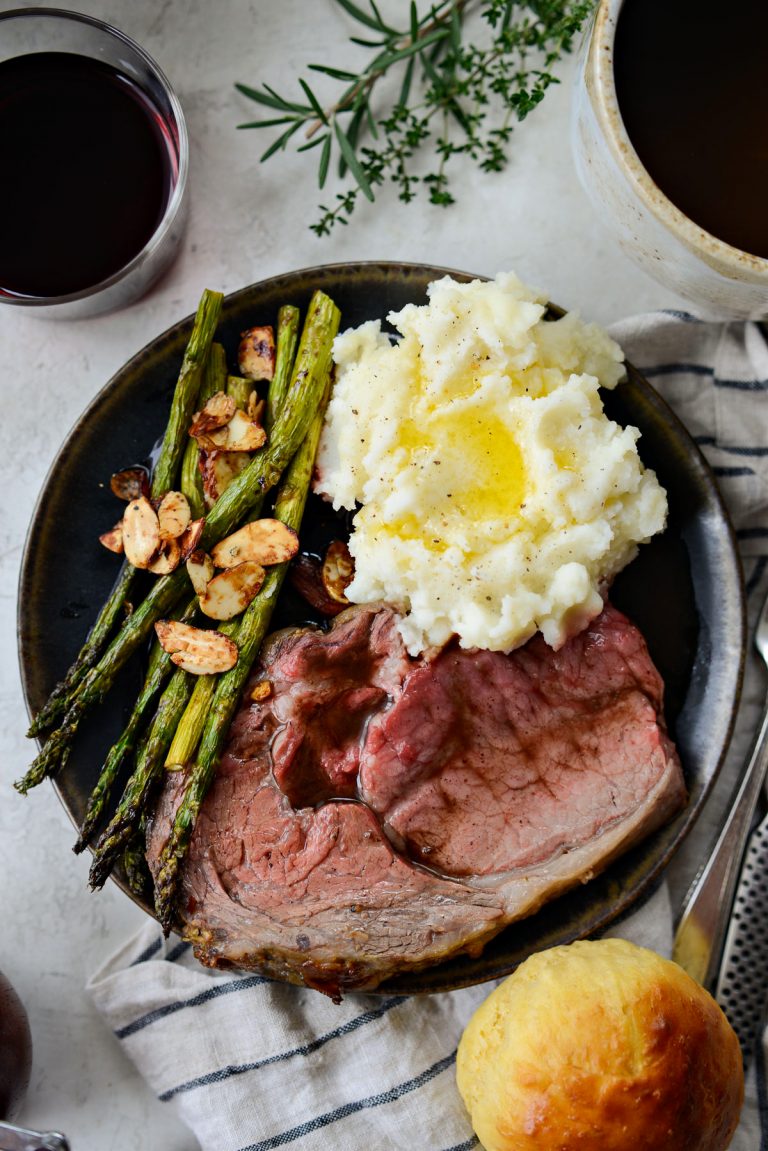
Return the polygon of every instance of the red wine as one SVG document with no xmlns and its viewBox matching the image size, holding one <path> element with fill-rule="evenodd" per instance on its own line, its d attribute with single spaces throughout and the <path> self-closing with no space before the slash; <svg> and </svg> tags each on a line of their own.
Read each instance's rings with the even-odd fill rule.
<svg viewBox="0 0 768 1151">
<path fill-rule="evenodd" d="M 614 66 L 618 103 L 626 130 L 645 168 L 667 197 L 692 220 L 727 243 L 754 255 L 768 257 L 768 0 L 631 0 L 625 0 L 617 23 Z"/>
<path fill-rule="evenodd" d="M 0 186 L 0 295 L 53 298 L 89 288 L 120 270 L 144 248 L 163 216 L 177 175 L 175 157 L 165 122 L 143 91 L 128 78 L 101 61 L 74 54 L 45 52 L 16 57 L 0 63 L 0 150 L 4 174 Z"/>
</svg>

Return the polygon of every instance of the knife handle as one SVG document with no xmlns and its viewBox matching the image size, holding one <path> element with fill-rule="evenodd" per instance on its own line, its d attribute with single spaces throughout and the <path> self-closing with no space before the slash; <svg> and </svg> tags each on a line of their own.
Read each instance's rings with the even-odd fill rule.
<svg viewBox="0 0 768 1151">
<path fill-rule="evenodd" d="M 765 709 L 758 737 L 729 813 L 710 858 L 688 894 L 674 940 L 673 957 L 687 972 L 711 992 L 716 982 L 746 841 L 749 836 L 768 767 L 768 710 Z"/>
<path fill-rule="evenodd" d="M 754 1052 L 756 1038 L 765 1015 L 768 992 L 768 816 L 751 834 L 744 860 L 724 948 L 722 963 L 715 994 L 739 1039 L 746 1068 Z"/>
</svg>

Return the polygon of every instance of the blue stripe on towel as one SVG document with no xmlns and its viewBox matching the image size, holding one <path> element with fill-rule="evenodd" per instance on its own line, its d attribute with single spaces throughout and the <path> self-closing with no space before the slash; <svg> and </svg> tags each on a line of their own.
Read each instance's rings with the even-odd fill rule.
<svg viewBox="0 0 768 1151">
<path fill-rule="evenodd" d="M 129 966 L 133 967 L 148 961 L 161 950 L 163 940 L 157 937 Z"/>
<path fill-rule="evenodd" d="M 763 575 L 768 564 L 768 557 L 762 556 L 757 557 L 751 574 L 745 584 L 745 593 L 747 597 L 751 596 L 760 583 Z"/>
<path fill-rule="evenodd" d="M 732 478 L 750 476 L 756 475 L 754 470 L 748 466 L 743 466 L 739 467 L 735 466 L 730 467 L 714 466 L 712 470 L 715 476 L 722 478 Z"/>
<path fill-rule="evenodd" d="M 226 1066 L 181 1084 L 160 1094 L 159 1099 L 165 1102 L 179 1094 L 226 1080 L 231 1077 L 255 1070 L 299 1056 L 305 1057 L 315 1052 L 334 1039 L 344 1036 L 371 1022 L 374 1022 L 405 1001 L 407 997 L 399 996 L 382 1002 L 380 1006 L 362 1014 L 306 1044 L 255 1062 Z"/>
<path fill-rule="evenodd" d="M 721 451 L 741 456 L 752 456 L 758 458 L 762 458 L 768 456 L 768 446 L 725 445 L 717 442 L 713 436 L 696 436 L 695 441 L 699 447 L 714 447 Z"/>
<path fill-rule="evenodd" d="M 449 1148 L 444 1149 L 444 1151 L 471 1151 L 472 1148 L 479 1147 L 479 1142 L 478 1137 L 474 1136 L 469 1139 L 459 1144 L 457 1144 Z"/>
<path fill-rule="evenodd" d="M 166 960 L 170 962 L 174 962 L 187 952 L 191 946 L 187 941 L 180 941 L 166 954 Z"/>
<path fill-rule="evenodd" d="M 759 380 L 755 379 L 747 380 L 725 379 L 726 378 L 715 377 L 714 382 L 716 387 L 727 389 L 745 391 L 763 391 L 768 389 L 768 380 Z"/>
<path fill-rule="evenodd" d="M 157 1021 L 186 1008 L 198 1006 L 215 999 L 220 996 L 234 993 L 269 982 L 264 976 L 252 976 L 232 980 L 224 983 L 220 983 L 197 995 L 186 1000 L 173 1003 L 157 1009 L 118 1029 L 114 1033 L 118 1039 L 124 1039 L 132 1035 Z"/>
<path fill-rule="evenodd" d="M 657 376 L 684 374 L 700 375 L 710 377 L 714 375 L 714 368 L 710 365 L 681 362 L 671 362 L 673 363 L 658 364 L 639 368 L 641 375 L 649 378 Z"/>
<path fill-rule="evenodd" d="M 416 1077 L 394 1087 L 385 1092 L 345 1104 L 335 1109 L 288 1130 L 254 1144 L 241 1148 L 240 1151 L 271 1151 L 324 1128 L 355 1113 L 396 1101 L 405 1095 L 427 1084 L 454 1063 L 456 1056 L 456 1049 L 451 1054 L 436 1063 Z"/>
<path fill-rule="evenodd" d="M 685 323 L 700 324 L 703 322 L 700 318 L 685 311 L 674 309 L 660 309 L 662 314 L 679 320 Z"/>
</svg>

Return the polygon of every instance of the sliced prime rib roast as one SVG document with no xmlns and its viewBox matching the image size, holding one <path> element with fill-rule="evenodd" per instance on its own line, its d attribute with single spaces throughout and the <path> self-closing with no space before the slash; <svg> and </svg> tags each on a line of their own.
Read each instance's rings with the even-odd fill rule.
<svg viewBox="0 0 768 1151">
<path fill-rule="evenodd" d="M 204 964 L 255 969 L 338 996 L 344 990 L 371 988 L 395 973 L 414 971 L 461 952 L 475 953 L 505 925 L 537 910 L 545 901 L 602 870 L 614 857 L 667 820 L 686 800 L 681 768 L 661 717 L 663 685 L 639 632 L 622 614 L 608 605 L 595 622 L 555 653 L 538 637 L 510 655 L 449 647 L 414 660 L 405 652 L 390 608 L 355 607 L 337 618 L 327 632 L 312 628 L 278 632 L 265 646 L 255 678 L 270 681 L 268 699 L 244 704 L 233 725 L 225 755 L 196 827 L 183 877 L 180 911 L 184 932 Z M 150 833 L 147 858 L 155 867 L 179 796 L 179 776 L 169 775 Z"/>
</svg>

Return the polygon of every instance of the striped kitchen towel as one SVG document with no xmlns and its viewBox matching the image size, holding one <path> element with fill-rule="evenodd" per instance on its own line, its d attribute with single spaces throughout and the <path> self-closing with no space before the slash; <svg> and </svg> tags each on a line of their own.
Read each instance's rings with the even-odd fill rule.
<svg viewBox="0 0 768 1151">
<path fill-rule="evenodd" d="M 490 989 L 489 985 L 425 997 L 350 995 L 338 1006 L 319 993 L 275 983 L 258 976 L 207 971 L 196 963 L 187 944 L 163 939 L 155 923 L 150 921 L 94 974 L 88 986 L 98 1009 L 159 1098 L 176 1108 L 205 1151 L 265 1151 L 279 1147 L 357 1151 L 364 1147 L 427 1151 L 465 1151 L 478 1146 L 455 1086 L 455 1048 L 469 1017 Z M 743 561 L 752 619 L 768 587 L 768 328 L 762 324 L 707 324 L 686 313 L 663 312 L 625 321 L 613 330 L 629 358 L 670 402 L 711 462 L 734 521 Z M 668 955 L 673 931 L 669 890 L 675 890 L 674 873 L 704 857 L 754 734 L 757 712 L 765 692 L 765 676 L 756 659 L 750 658 L 737 730 L 722 779 L 695 830 L 670 869 L 671 887 L 664 886 L 613 932 Z M 759 1113 L 765 1110 L 765 1052 L 762 1046 L 750 1072 L 748 1099 L 733 1151 L 768 1151 L 768 1124 L 761 1142 Z"/>
</svg>

